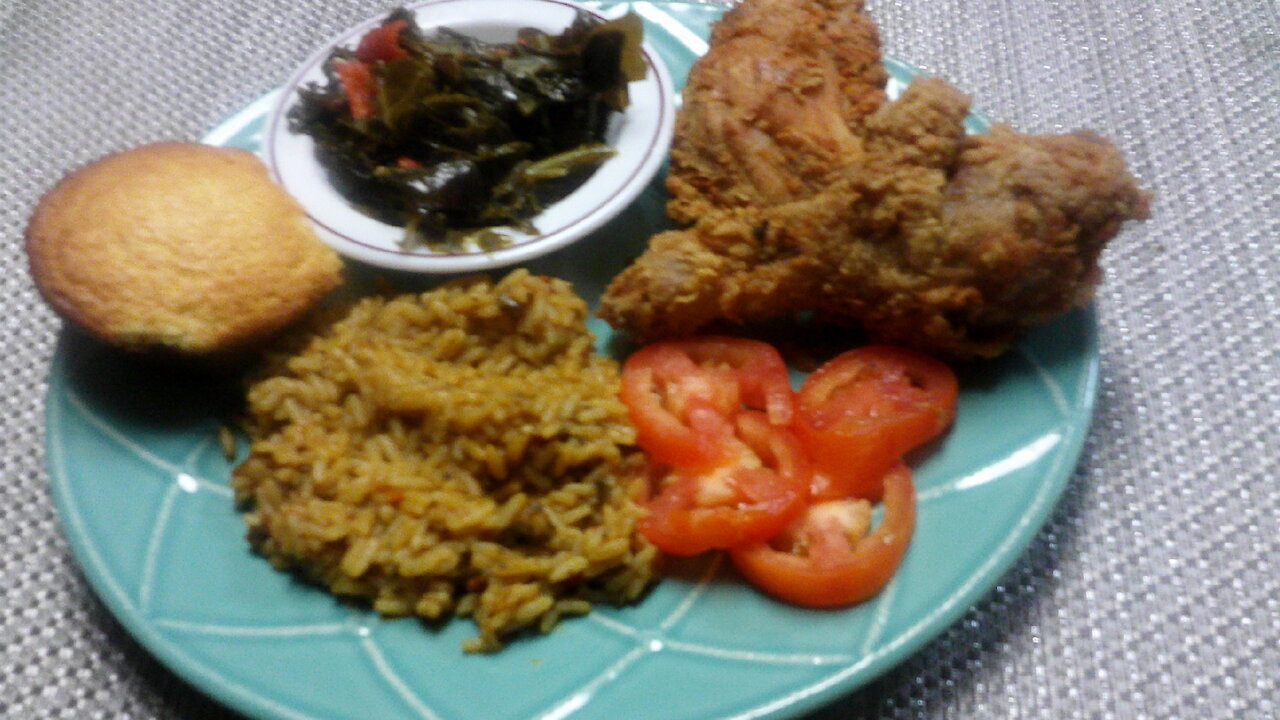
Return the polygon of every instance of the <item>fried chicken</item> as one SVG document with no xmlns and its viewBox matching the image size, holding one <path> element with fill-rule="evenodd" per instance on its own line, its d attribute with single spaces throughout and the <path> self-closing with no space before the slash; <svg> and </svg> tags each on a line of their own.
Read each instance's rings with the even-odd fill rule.
<svg viewBox="0 0 1280 720">
<path fill-rule="evenodd" d="M 817 2 L 768 0 L 742 3 L 713 28 L 710 52 L 700 59 L 686 81 L 685 107 L 678 116 L 668 181 L 670 214 L 677 222 L 691 223 L 713 208 L 772 205 L 812 195 L 831 183 L 843 168 L 862 154 L 861 123 L 883 100 L 887 76 L 880 61 L 877 30 L 856 2 L 824 5 Z"/>
<path fill-rule="evenodd" d="M 648 249 L 609 284 L 598 314 L 639 341 L 696 333 L 718 323 L 747 324 L 802 315 L 863 330 L 869 340 L 910 346 L 951 358 L 992 357 L 1007 349 L 1022 330 L 1088 301 L 1098 280 L 1098 255 L 1125 220 L 1146 217 L 1149 203 L 1112 144 L 1091 132 L 1031 137 L 998 125 L 985 135 L 965 135 L 969 99 L 938 79 L 916 79 L 897 101 L 886 102 L 876 30 L 859 3 L 836 0 L 746 0 L 716 25 L 709 53 L 695 64 L 687 84 L 668 179 L 670 216 L 687 227 L 655 235 Z"/>
</svg>

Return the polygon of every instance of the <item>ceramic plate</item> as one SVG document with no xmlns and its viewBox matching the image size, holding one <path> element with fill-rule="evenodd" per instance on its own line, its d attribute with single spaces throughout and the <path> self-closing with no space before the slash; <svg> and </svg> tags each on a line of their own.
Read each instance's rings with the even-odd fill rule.
<svg viewBox="0 0 1280 720">
<path fill-rule="evenodd" d="M 405 720 L 650 718 L 656 720 L 794 717 L 839 697 L 898 663 L 955 620 L 992 585 L 1024 549 L 1061 493 L 1078 458 L 1094 398 L 1097 355 L 1092 313 L 1079 310 L 1035 331 L 1004 358 L 962 371 L 957 422 L 942 443 L 914 462 L 919 496 L 918 528 L 902 567 L 884 593 L 868 603 L 841 611 L 809 611 L 781 605 L 747 588 L 717 555 L 679 564 L 640 604 L 567 620 L 549 635 L 521 638 L 497 655 L 467 655 L 459 645 L 474 629 L 465 619 L 434 629 L 411 619 L 385 620 L 281 573 L 250 552 L 227 485 L 230 468 L 219 447 L 216 434 L 239 393 L 233 380 L 221 384 L 138 366 L 74 334 L 64 334 L 56 353 L 47 396 L 47 446 L 54 496 L 73 548 L 96 592 L 137 639 L 182 677 L 232 707 L 255 718 Z M 566 277 L 588 298 L 597 298 L 605 282 L 642 248 L 648 235 L 665 226 L 661 185 L 654 183 L 593 242 L 580 243 L 529 264 L 535 271 Z M 647 37 L 679 79 L 685 76 L 719 10 L 701 5 L 634 3 L 647 22 Z M 256 149 L 270 98 L 265 98 L 212 133 L 207 141 Z M 911 67 L 890 61 L 896 84 L 910 79 Z M 596 323 L 601 349 L 610 347 L 608 328 Z"/>
</svg>

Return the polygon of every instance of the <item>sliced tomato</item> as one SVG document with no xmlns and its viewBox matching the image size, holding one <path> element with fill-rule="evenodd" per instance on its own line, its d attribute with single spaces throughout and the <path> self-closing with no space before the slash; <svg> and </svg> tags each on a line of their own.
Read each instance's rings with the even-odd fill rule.
<svg viewBox="0 0 1280 720">
<path fill-rule="evenodd" d="M 786 366 L 779 353 L 769 344 L 745 339 L 709 336 L 652 343 L 631 354 L 623 366 L 621 395 L 638 433 L 637 443 L 657 460 L 679 467 L 703 468 L 719 464 L 726 460 L 726 439 L 732 432 L 732 418 L 744 408 L 765 410 L 772 424 L 788 426 L 794 417 L 793 398 Z"/>
<path fill-rule="evenodd" d="M 745 407 L 765 411 L 770 422 L 776 425 L 790 425 L 794 414 L 794 398 L 785 361 L 774 347 L 764 342 L 743 338 L 719 336 L 700 336 L 667 342 L 687 355 L 702 368 L 722 368 L 732 371 L 739 384 L 741 399 Z"/>
<path fill-rule="evenodd" d="M 334 68 L 342 85 L 352 117 L 358 120 L 373 117 L 374 78 L 370 66 L 363 62 L 356 60 L 334 62 Z"/>
<path fill-rule="evenodd" d="M 675 469 L 647 507 L 647 513 L 638 524 L 639 530 L 660 549 L 670 554 L 687 556 L 718 548 L 728 548 L 764 540 L 775 535 L 788 525 L 804 509 L 810 477 L 807 459 L 789 429 L 770 424 L 763 413 L 743 410 L 736 418 L 735 434 L 729 443 L 735 456 L 723 464 L 701 470 Z"/>
<path fill-rule="evenodd" d="M 883 475 L 907 452 L 941 433 L 954 418 L 958 384 L 953 371 L 944 363 L 915 351 L 890 346 L 866 346 L 843 353 L 822 366 L 808 377 L 798 390 L 795 429 L 802 445 L 814 461 L 815 477 L 812 493 L 815 499 L 847 497 L 879 498 Z"/>
<path fill-rule="evenodd" d="M 729 442 L 733 434 L 732 418 L 741 405 L 737 380 L 728 371 L 700 367 L 685 353 L 669 343 L 657 343 L 645 347 L 634 353 L 625 361 L 621 377 L 621 398 L 637 431 L 637 444 L 655 460 L 678 467 L 698 469 L 721 464 L 734 456 Z"/>
<path fill-rule="evenodd" d="M 398 19 L 386 23 L 367 32 L 361 39 L 354 53 L 356 59 L 367 64 L 383 61 L 392 61 L 406 57 L 407 53 L 400 44 L 399 39 L 400 33 L 406 26 L 406 20 Z"/>
<path fill-rule="evenodd" d="M 870 507 L 862 501 L 848 498 L 816 503 L 808 507 L 796 522 L 772 542 L 762 541 L 732 549 L 730 556 L 736 568 L 753 585 L 778 599 L 806 607 L 824 608 L 844 606 L 860 602 L 877 594 L 894 574 L 907 548 L 915 523 L 915 494 L 910 472 L 905 465 L 898 464 L 883 478 L 884 498 L 884 515 L 879 525 L 866 535 Z"/>
</svg>

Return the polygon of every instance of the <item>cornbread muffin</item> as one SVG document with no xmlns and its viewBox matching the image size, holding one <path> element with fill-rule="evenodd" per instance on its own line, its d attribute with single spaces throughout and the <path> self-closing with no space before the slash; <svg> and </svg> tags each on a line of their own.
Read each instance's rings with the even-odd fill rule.
<svg viewBox="0 0 1280 720">
<path fill-rule="evenodd" d="M 25 240 L 31 271 L 41 293 L 58 313 L 104 341 L 133 350 L 165 349 L 188 355 L 231 353 L 275 332 L 300 316 L 341 281 L 341 261 L 315 234 L 299 205 L 271 180 L 264 165 L 248 151 L 179 142 L 161 142 L 110 155 L 66 176 L 40 200 L 26 230 Z"/>
</svg>

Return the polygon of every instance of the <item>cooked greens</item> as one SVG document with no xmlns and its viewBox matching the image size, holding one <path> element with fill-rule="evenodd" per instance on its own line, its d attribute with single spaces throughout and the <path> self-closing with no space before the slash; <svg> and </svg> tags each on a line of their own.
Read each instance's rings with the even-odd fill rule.
<svg viewBox="0 0 1280 720">
<path fill-rule="evenodd" d="M 340 192 L 372 217 L 405 227 L 404 245 L 456 252 L 475 245 L 487 250 L 509 243 L 508 237 L 494 228 L 505 226 L 536 233 L 529 219 L 580 185 L 613 151 L 604 141 L 610 115 L 628 106 L 627 83 L 644 78 L 645 64 L 640 48 L 642 25 L 634 14 L 607 23 L 584 12 L 559 36 L 524 27 L 514 43 L 486 43 L 443 27 L 427 37 L 408 10 L 396 9 L 353 50 L 340 47 L 324 62 L 325 81 L 300 88 L 300 101 L 289 115 L 290 129 L 314 138 L 317 157 Z"/>
</svg>

